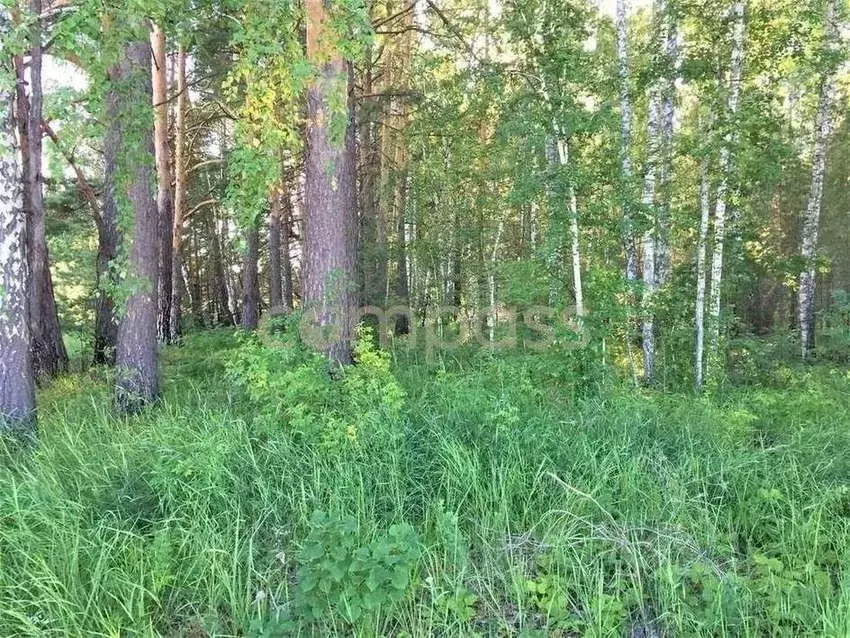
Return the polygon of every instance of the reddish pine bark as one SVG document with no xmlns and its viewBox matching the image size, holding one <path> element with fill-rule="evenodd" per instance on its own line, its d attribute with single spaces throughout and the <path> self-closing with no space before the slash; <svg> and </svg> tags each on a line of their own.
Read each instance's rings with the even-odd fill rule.
<svg viewBox="0 0 850 638">
<path fill-rule="evenodd" d="M 154 108 L 154 137 L 157 179 L 157 207 L 159 223 L 159 269 L 157 331 L 159 340 L 164 343 L 171 343 L 178 337 L 171 329 L 171 315 L 172 287 L 175 280 L 179 282 L 179 277 L 173 277 L 172 269 L 173 217 L 173 196 L 171 186 L 170 150 L 168 136 L 167 82 L 166 63 L 166 36 L 161 28 L 154 23 L 151 34 L 153 102 Z"/>
<path fill-rule="evenodd" d="M 136 41 L 126 45 L 124 57 L 119 64 L 121 110 L 125 121 L 135 123 L 133 139 L 123 130 L 121 158 L 128 180 L 126 195 L 134 215 L 131 229 L 127 268 L 130 280 L 123 283 L 133 290 L 127 299 L 119 327 L 116 364 L 118 369 L 116 388 L 116 406 L 120 412 L 134 413 L 158 397 L 157 325 L 157 281 L 158 277 L 159 221 L 152 188 L 155 168 L 153 127 L 135 121 L 142 115 L 138 105 L 151 105 L 152 97 L 150 48 L 148 41 Z"/>
<path fill-rule="evenodd" d="M 348 66 L 325 33 L 325 7 L 322 0 L 307 0 L 307 57 L 319 64 L 319 72 L 308 91 L 308 104 L 304 238 L 303 291 L 304 305 L 312 324 L 308 338 L 337 363 L 351 362 L 351 341 L 353 334 L 354 306 L 356 297 L 355 282 L 356 225 L 354 165 L 354 139 L 350 105 L 351 101 Z M 347 113 L 334 112 L 332 104 L 339 103 L 339 91 L 348 96 L 349 107 Z M 339 120 L 334 118 L 345 118 L 341 136 L 335 139 L 331 131 Z"/>
</svg>

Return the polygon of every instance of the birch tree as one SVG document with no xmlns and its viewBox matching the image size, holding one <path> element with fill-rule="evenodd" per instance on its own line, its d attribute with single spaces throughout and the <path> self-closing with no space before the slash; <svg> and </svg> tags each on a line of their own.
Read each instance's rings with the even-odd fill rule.
<svg viewBox="0 0 850 638">
<path fill-rule="evenodd" d="M 570 247 L 575 303 L 575 313 L 578 318 L 584 317 L 585 313 L 581 266 L 581 255 L 579 235 L 578 212 L 577 199 L 574 186 L 570 183 L 567 189 L 570 235 Z M 560 139 L 557 144 L 558 156 L 561 167 L 568 168 L 570 159 L 568 141 Z"/>
<path fill-rule="evenodd" d="M 656 278 L 658 286 L 663 286 L 668 280 L 671 270 L 670 229 L 670 208 L 673 149 L 673 129 L 675 116 L 678 46 L 677 22 L 673 14 L 673 8 L 665 1 L 660 2 L 661 37 L 663 49 L 662 63 L 660 132 L 661 140 L 661 154 L 659 172 L 659 187 L 661 199 L 658 211 L 658 230 L 656 238 Z"/>
<path fill-rule="evenodd" d="M 704 363 L 704 335 L 707 241 L 710 221 L 710 192 L 708 158 L 702 158 L 700 165 L 700 221 L 698 237 L 696 261 L 697 279 L 695 309 L 695 329 L 696 333 L 695 356 L 695 386 L 698 392 L 703 385 Z"/>
<path fill-rule="evenodd" d="M 22 180 L 18 162 L 18 151 L 13 118 L 14 83 L 5 66 L 0 66 L 0 275 L 2 279 L 0 283 L 0 428 L 30 430 L 35 413 L 34 379 L 30 344 L 28 286 L 29 278 L 26 239 L 26 218 L 23 206 Z M 11 17 L 4 5 L 0 5 L 0 50 L 3 54 L 2 44 L 11 27 Z"/>
<path fill-rule="evenodd" d="M 735 140 L 735 120 L 739 105 L 744 57 L 745 17 L 745 9 L 743 0 L 737 0 L 731 5 L 730 14 L 732 22 L 732 45 L 729 86 L 725 117 L 725 131 L 719 153 L 719 177 L 715 194 L 716 198 L 714 220 L 714 230 L 709 299 L 709 364 L 716 363 L 720 357 L 720 345 L 721 286 L 722 282 L 728 189 L 732 168 L 732 147 Z"/>
<path fill-rule="evenodd" d="M 624 196 L 623 213 L 624 239 L 626 255 L 626 276 L 628 281 L 635 281 L 637 277 L 637 255 L 633 232 L 633 221 L 629 193 L 632 176 L 631 147 L 631 133 L 633 117 L 629 83 L 627 22 L 627 0 L 616 0 L 616 53 L 620 95 L 620 158 L 622 178 L 626 189 Z"/>
<path fill-rule="evenodd" d="M 804 218 L 801 241 L 801 253 L 806 265 L 799 278 L 798 307 L 798 316 L 802 359 L 809 359 L 812 355 L 815 343 L 814 298 L 816 275 L 813 261 L 817 247 L 820 216 L 827 156 L 827 149 L 830 132 L 830 114 L 835 86 L 835 77 L 834 68 L 826 68 L 821 76 L 815 127 L 815 137 L 812 158 L 811 183 Z M 828 0 L 825 11 L 824 26 L 825 50 L 830 51 L 837 43 L 838 31 L 837 0 Z"/>
<path fill-rule="evenodd" d="M 655 236 L 657 229 L 656 197 L 659 144 L 659 128 L 660 106 L 658 93 L 653 86 L 650 91 L 647 126 L 647 158 L 641 202 L 643 208 L 648 218 L 648 225 L 643 234 L 642 243 L 642 274 L 643 284 L 642 307 L 644 317 L 642 323 L 642 338 L 644 361 L 644 380 L 649 383 L 653 379 L 655 364 L 655 329 L 652 309 L 653 297 L 657 286 L 656 277 L 656 241 Z"/>
</svg>

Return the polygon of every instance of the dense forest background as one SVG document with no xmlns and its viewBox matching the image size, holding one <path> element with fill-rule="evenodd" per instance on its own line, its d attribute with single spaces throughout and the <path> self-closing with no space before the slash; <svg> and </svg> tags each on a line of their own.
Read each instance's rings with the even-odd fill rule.
<svg viewBox="0 0 850 638">
<path fill-rule="evenodd" d="M 635 378 L 674 387 L 720 379 L 765 335 L 779 348 L 799 341 L 805 357 L 812 353 L 817 332 L 821 357 L 843 356 L 849 271 L 845 198 L 846 78 L 843 5 L 668 3 L 633 8 L 574 4 L 487 5 L 373 4 L 335 7 L 333 40 L 306 47 L 304 7 L 282 3 L 164 4 L 121 9 L 66 2 L 45 5 L 37 22 L 31 7 L 10 11 L 7 42 L 18 78 L 17 119 L 26 165 L 44 168 L 27 181 L 25 208 L 33 210 L 30 236 L 36 375 L 68 367 L 59 325 L 79 360 L 107 361 L 116 355 L 113 302 L 131 293 L 126 259 L 135 205 L 115 183 L 145 159 L 130 152 L 155 124 L 157 215 L 159 219 L 158 336 L 169 343 L 188 327 L 241 324 L 252 329 L 262 314 L 298 307 L 311 298 L 310 266 L 319 280 L 337 268 L 351 306 L 408 307 L 410 315 L 394 333 L 418 325 L 461 330 L 460 341 L 494 341 L 512 314 L 547 306 L 551 316 L 579 312 L 597 358 Z M 323 90 L 327 109 L 324 135 L 353 137 L 342 151 L 314 148 L 350 192 L 310 193 L 308 86 L 331 57 L 338 66 Z M 133 37 L 152 44 L 154 110 L 119 75 Z M 34 29 L 44 53 L 34 58 L 26 40 Z M 304 251 L 313 224 L 314 248 Z"/>
<path fill-rule="evenodd" d="M 0 633 L 11 635 L 849 635 L 848 486 L 850 323 L 850 69 L 845 0 L 653 0 L 649 2 L 562 0 L 0 0 L 0 421 L 4 427 L 0 501 Z"/>
</svg>

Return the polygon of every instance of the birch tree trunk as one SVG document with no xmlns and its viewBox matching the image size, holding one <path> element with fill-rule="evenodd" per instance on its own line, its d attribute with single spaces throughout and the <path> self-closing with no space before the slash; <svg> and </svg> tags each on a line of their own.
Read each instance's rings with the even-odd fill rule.
<svg viewBox="0 0 850 638">
<path fill-rule="evenodd" d="M 653 382 L 655 366 L 655 333 L 654 316 L 652 307 L 654 295 L 657 287 L 656 274 L 656 242 L 657 222 L 656 197 L 659 144 L 659 129 L 660 103 L 658 94 L 653 86 L 649 99 L 647 133 L 647 161 L 641 203 L 647 213 L 649 225 L 643 234 L 642 247 L 642 267 L 643 285 L 642 308 L 644 317 L 642 324 L 642 337 L 644 361 L 644 381 Z"/>
<path fill-rule="evenodd" d="M 554 307 L 558 303 L 563 279 L 562 267 L 563 263 L 563 229 L 562 220 L 557 203 L 557 198 L 555 185 L 557 169 L 559 162 L 556 138 L 550 135 L 546 137 L 544 150 L 549 173 L 547 181 L 547 203 L 549 219 L 546 238 L 547 248 L 547 262 L 549 273 L 549 291 L 548 302 L 550 307 Z"/>
<path fill-rule="evenodd" d="M 148 124 L 143 110 L 152 103 L 150 42 L 146 39 L 129 43 L 119 64 L 122 135 L 121 163 L 128 178 L 126 197 L 134 212 L 127 263 L 128 281 L 123 282 L 133 290 L 126 301 L 118 332 L 116 363 L 117 375 L 115 400 L 117 409 L 124 413 L 136 412 L 156 399 L 159 391 L 158 380 L 157 342 L 158 240 L 159 221 L 152 187 L 154 182 L 155 162 L 153 127 Z"/>
<path fill-rule="evenodd" d="M 816 280 L 816 274 L 813 262 L 817 248 L 819 224 L 826 167 L 827 149 L 830 133 L 830 114 L 835 86 L 835 78 L 833 69 L 827 69 L 821 79 L 818 108 L 816 117 L 815 132 L 810 191 L 804 218 L 801 242 L 801 254 L 807 265 L 800 275 L 798 299 L 798 313 L 802 359 L 809 359 L 813 353 L 815 342 L 814 299 Z M 825 45 L 828 49 L 833 46 L 838 33 L 836 0 L 828 0 L 826 8 L 824 29 Z"/>
<path fill-rule="evenodd" d="M 170 334 L 173 340 L 179 339 L 180 331 L 181 305 L 181 288 L 179 279 L 182 267 L 182 246 L 187 176 L 185 150 L 185 122 L 188 105 L 188 90 L 186 78 L 186 53 L 184 45 L 179 45 L 177 57 L 176 84 L 177 100 L 175 118 L 175 149 L 173 219 L 171 256 L 172 262 L 171 269 L 171 297 L 169 321 Z"/>
<path fill-rule="evenodd" d="M 714 221 L 714 243 L 712 257 L 709 302 L 709 373 L 720 360 L 720 331 L 721 297 L 728 185 L 732 167 L 731 147 L 735 139 L 734 126 L 740 97 L 743 62 L 745 29 L 743 0 L 735 0 L 731 7 L 731 15 L 733 20 L 729 94 L 726 109 L 726 131 L 719 155 L 719 179 L 716 190 L 716 199 Z"/>
<path fill-rule="evenodd" d="M 660 204 L 658 210 L 658 226 L 656 238 L 656 278 L 658 286 L 663 286 L 669 278 L 671 267 L 671 257 L 669 244 L 670 236 L 670 215 L 671 179 L 673 152 L 673 127 L 675 115 L 676 89 L 676 71 L 678 52 L 677 27 L 666 1 L 662 0 L 658 5 L 662 13 L 660 17 L 662 25 L 661 34 L 664 48 L 663 63 L 664 71 L 661 82 L 663 93 L 661 111 L 661 151 L 659 175 Z"/>
<path fill-rule="evenodd" d="M 585 313 L 581 268 L 581 257 L 578 219 L 577 200 L 574 187 L 571 183 L 568 187 L 568 200 L 571 243 L 571 256 L 575 305 L 575 313 L 578 318 L 584 317 Z M 569 164 L 569 150 L 568 143 L 564 140 L 558 140 L 558 153 L 561 166 L 566 168 Z"/>
<path fill-rule="evenodd" d="M 698 392 L 702 388 L 704 369 L 704 335 L 707 241 L 710 217 L 710 198 L 708 168 L 708 159 L 702 159 L 700 166 L 700 222 L 696 258 L 697 280 L 695 310 L 696 343 L 695 348 L 695 385 Z"/>
<path fill-rule="evenodd" d="M 620 135 L 621 139 L 620 152 L 622 178 L 626 192 L 622 194 L 623 200 L 623 217 L 624 239 L 626 258 L 626 276 L 628 281 L 635 281 L 637 277 L 637 255 L 633 232 L 633 221 L 629 195 L 632 176 L 632 165 L 630 151 L 631 147 L 632 111 L 629 82 L 627 25 L 627 0 L 616 0 L 616 53 L 618 74 L 620 86 Z"/>
<path fill-rule="evenodd" d="M 17 430 L 30 435 L 34 433 L 35 402 L 32 356 L 30 347 L 28 282 L 29 278 L 26 239 L 26 216 L 23 205 L 22 181 L 18 163 L 18 152 L 13 115 L 14 90 L 8 82 L 0 85 L 0 277 L 0 288 L 4 292 L 0 297 L 0 428 Z M 11 30 L 11 21 L 8 9 L 0 5 L 0 40 Z"/>
<path fill-rule="evenodd" d="M 490 262 L 488 287 L 489 291 L 489 310 L 487 319 L 488 333 L 488 339 L 491 344 L 495 342 L 495 329 L 498 318 L 496 312 L 496 281 L 495 274 L 498 263 L 498 259 L 500 244 L 504 226 L 504 221 L 500 219 L 498 223 L 497 231 L 494 242 Z"/>
<path fill-rule="evenodd" d="M 158 339 L 164 343 L 170 343 L 176 339 L 177 334 L 172 334 L 170 321 L 172 296 L 172 287 L 179 278 L 172 275 L 173 261 L 172 257 L 173 239 L 173 196 L 171 182 L 170 150 L 168 136 L 168 107 L 166 57 L 166 37 L 164 31 L 157 25 L 153 23 L 151 34 L 153 102 L 154 110 L 154 133 L 157 179 L 157 206 L 159 221 L 160 250 L 159 255 L 159 280 L 157 326 Z"/>
<path fill-rule="evenodd" d="M 625 269 L 626 280 L 631 284 L 637 280 L 637 251 L 635 243 L 632 204 L 632 182 L 631 139 L 633 115 L 629 79 L 628 57 L 627 0 L 616 0 L 615 16 L 616 30 L 616 50 L 617 68 L 620 87 L 620 155 L 622 184 L 623 236 L 626 260 Z M 631 294 L 627 313 L 625 341 L 631 374 L 634 385 L 638 384 L 637 375 L 632 346 Z"/>
</svg>

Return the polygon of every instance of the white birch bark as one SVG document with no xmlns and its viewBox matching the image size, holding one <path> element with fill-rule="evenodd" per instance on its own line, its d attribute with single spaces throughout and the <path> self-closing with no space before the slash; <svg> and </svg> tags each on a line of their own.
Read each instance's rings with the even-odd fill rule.
<svg viewBox="0 0 850 638">
<path fill-rule="evenodd" d="M 710 198 L 708 174 L 708 161 L 704 158 L 700 166 L 700 222 L 696 257 L 697 265 L 697 281 L 695 311 L 696 342 L 695 347 L 695 385 L 698 392 L 701 388 L 703 383 L 704 366 L 703 362 L 704 354 L 704 335 L 707 239 L 710 219 Z"/>
<path fill-rule="evenodd" d="M 678 49 L 678 38 L 676 24 L 665 1 L 661 0 L 659 4 L 661 25 L 661 33 L 664 49 L 664 73 L 661 80 L 663 95 L 661 110 L 661 161 L 659 169 L 659 185 L 661 200 L 658 212 L 658 230 L 656 238 L 656 278 L 658 286 L 663 286 L 669 278 L 671 267 L 671 258 L 669 245 L 670 229 L 670 184 L 672 168 L 673 146 L 673 129 L 675 113 L 676 84 Z"/>
<path fill-rule="evenodd" d="M 709 325 L 710 361 L 719 359 L 720 337 L 721 289 L 723 265 L 728 184 L 732 166 L 731 147 L 735 138 L 733 127 L 739 104 L 743 63 L 745 27 L 744 20 L 744 0 L 734 0 L 730 13 L 733 19 L 732 46 L 729 93 L 726 110 L 726 120 L 727 128 L 719 155 L 719 180 L 717 185 L 714 221 L 714 243 L 712 257 L 709 302 Z"/>
<path fill-rule="evenodd" d="M 567 192 L 571 241 L 571 256 L 576 316 L 581 317 L 585 315 L 581 270 L 581 258 L 579 238 L 577 203 L 574 187 L 570 184 Z M 555 243 L 550 253 L 550 286 L 549 303 L 551 307 L 557 303 L 558 287 L 563 278 L 561 270 L 563 263 L 563 225 L 556 221 L 561 218 L 555 213 L 553 204 L 555 197 L 554 190 L 550 183 L 549 191 L 550 213 L 550 233 Z M 569 150 L 567 141 L 563 139 L 556 139 L 550 136 L 546 141 L 546 151 L 547 161 L 552 169 L 556 163 L 562 168 L 566 168 L 569 163 Z"/>
<path fill-rule="evenodd" d="M 0 381 L 0 428 L 22 429 L 27 432 L 35 413 L 34 380 L 30 344 L 28 286 L 29 278 L 26 241 L 26 217 L 23 205 L 22 178 L 19 165 L 15 128 L 12 118 L 15 83 L 4 73 L 0 78 L 0 278 Z M 0 4 L 0 43 L 10 30 L 11 22 L 8 10 Z"/>
<path fill-rule="evenodd" d="M 575 303 L 575 314 L 580 320 L 585 314 L 581 268 L 581 256 L 579 236 L 577 201 L 574 187 L 571 183 L 568 189 L 569 218 L 571 241 L 571 256 Z M 558 145 L 559 160 L 562 166 L 568 166 L 569 160 L 569 148 L 566 140 L 559 140 Z"/>
<path fill-rule="evenodd" d="M 649 224 L 642 236 L 642 266 L 643 284 L 642 307 L 644 317 L 642 323 L 642 337 L 644 360 L 644 381 L 651 382 L 654 376 L 655 360 L 655 329 L 652 308 L 653 298 L 657 287 L 656 274 L 656 227 L 657 223 L 656 198 L 659 145 L 659 127 L 660 103 L 658 94 L 655 90 L 651 90 L 648 109 L 647 140 L 647 159 L 641 203 L 649 219 Z"/>
<path fill-rule="evenodd" d="M 632 177 L 632 166 L 630 154 L 632 119 L 632 109 L 629 86 L 627 23 L 627 0 L 616 0 L 616 53 L 618 74 L 620 85 L 620 105 L 621 117 L 620 124 L 621 146 L 621 166 L 622 178 L 628 191 Z M 637 259 L 633 231 L 632 212 L 628 203 L 629 197 L 624 194 L 623 217 L 625 249 L 626 253 L 626 276 L 628 281 L 635 281 L 637 277 Z"/>
<path fill-rule="evenodd" d="M 488 285 L 489 289 L 489 312 L 487 320 L 489 342 L 492 344 L 495 340 L 495 327 L 498 320 L 496 305 L 496 282 L 495 277 L 500 244 L 504 226 L 503 220 L 499 220 L 498 226 L 491 254 L 491 259 Z"/>
<path fill-rule="evenodd" d="M 818 109 L 816 119 L 810 191 L 804 218 L 801 241 L 801 254 L 807 266 L 800 275 L 798 299 L 798 313 L 802 358 L 807 359 L 811 357 L 814 347 L 814 296 L 816 281 L 816 275 L 813 260 L 816 252 L 826 163 L 827 148 L 830 134 L 830 114 L 835 86 L 835 76 L 833 70 L 827 70 L 821 80 Z M 828 49 L 834 45 L 838 32 L 836 9 L 836 0 L 828 0 L 825 16 L 825 45 Z"/>
<path fill-rule="evenodd" d="M 562 252 L 563 240 L 563 229 L 560 221 L 561 217 L 557 210 L 554 183 L 554 177 L 555 169 L 559 162 L 557 155 L 557 145 L 554 137 L 550 135 L 545 139 L 545 154 L 550 173 L 547 183 L 547 201 L 549 220 L 547 231 L 547 258 L 549 273 L 549 295 L 548 300 L 549 306 L 553 307 L 557 304 L 561 287 L 563 256 Z"/>
</svg>

